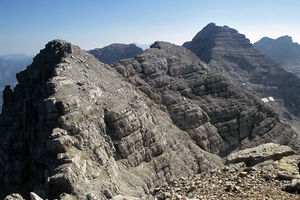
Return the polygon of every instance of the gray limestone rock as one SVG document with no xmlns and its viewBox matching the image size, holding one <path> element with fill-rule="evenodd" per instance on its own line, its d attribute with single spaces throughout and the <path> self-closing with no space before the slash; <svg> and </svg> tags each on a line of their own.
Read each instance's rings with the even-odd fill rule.
<svg viewBox="0 0 300 200">
<path fill-rule="evenodd" d="M 290 148 L 290 147 L 282 145 L 271 143 L 266 143 L 268 144 L 263 144 L 259 146 L 253 148 L 249 148 L 247 149 L 234 152 L 227 156 L 226 161 L 227 164 L 234 163 L 244 162 L 247 166 L 253 166 L 259 163 L 261 163 L 268 160 L 280 160 L 281 158 L 295 154 L 295 151 Z"/>
<path fill-rule="evenodd" d="M 254 96 L 241 90 L 222 76 L 215 73 L 195 55 L 185 48 L 162 42 L 156 42 L 151 48 L 131 59 L 125 59 L 111 66 L 99 62 L 95 57 L 66 41 L 55 40 L 48 43 L 34 59 L 33 63 L 25 70 L 17 74 L 18 83 L 13 92 L 9 87 L 5 91 L 3 112 L 0 116 L 0 167 L 5 170 L 0 171 L 0 192 L 3 197 L 14 191 L 18 191 L 27 197 L 31 191 L 43 191 L 41 198 L 59 199 L 105 199 L 126 196 L 131 198 L 146 199 L 152 198 L 150 192 L 154 188 L 179 177 L 191 177 L 198 173 L 224 167 L 221 157 L 241 148 L 252 147 L 267 141 L 289 145 L 297 150 L 299 144 L 297 135 L 287 126 L 282 124 L 272 109 L 262 103 Z"/>
<path fill-rule="evenodd" d="M 221 155 L 225 155 L 237 148 L 243 149 L 272 141 L 281 144 L 288 144 L 297 150 L 298 146 L 294 141 L 298 141 L 297 136 L 292 130 L 279 122 L 278 115 L 269 107 L 252 94 L 243 90 L 229 81 L 224 77 L 218 74 L 208 65 L 204 63 L 191 52 L 184 48 L 165 42 L 156 42 L 149 49 L 138 55 L 133 59 L 129 59 L 121 61 L 112 65 L 120 73 L 131 83 L 142 91 L 155 102 L 161 105 L 162 110 L 167 110 L 174 124 L 189 134 L 202 149 Z M 201 126 L 208 122 L 211 124 L 209 130 Z M 287 138 L 293 138 L 296 140 L 291 140 Z M 206 135 L 209 131 L 210 135 Z"/>
<path fill-rule="evenodd" d="M 77 199 L 84 199 L 89 198 L 106 199 L 119 195 L 143 198 L 148 195 L 150 189 L 178 176 L 192 176 L 200 171 L 206 171 L 212 168 L 218 168 L 223 166 L 221 158 L 200 148 L 187 133 L 176 126 L 168 114 L 160 109 L 160 104 L 155 103 L 141 90 L 129 82 L 116 70 L 98 61 L 92 56 L 67 42 L 59 40 L 55 40 L 48 43 L 45 48 L 34 58 L 34 62 L 24 71 L 17 75 L 19 82 L 14 91 L 7 89 L 5 95 L 4 111 L 0 117 L 0 135 L 2 139 L 0 146 L 0 166 L 6 170 L 0 172 L 0 183 L 6 187 L 1 188 L 1 194 L 5 194 L 12 190 L 19 190 L 26 196 L 36 188 L 43 189 L 45 196 L 40 197 L 50 199 L 59 198 L 62 193 L 67 198 L 68 194 Z M 190 111 L 189 118 L 204 123 L 208 118 L 198 106 L 195 113 Z M 132 68 L 140 66 L 135 63 L 131 63 Z M 150 64 L 143 69 L 149 68 Z"/>
</svg>

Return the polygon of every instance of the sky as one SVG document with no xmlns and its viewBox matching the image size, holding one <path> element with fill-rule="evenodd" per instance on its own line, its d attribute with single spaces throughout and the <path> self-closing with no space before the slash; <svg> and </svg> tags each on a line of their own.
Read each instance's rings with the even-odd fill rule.
<svg viewBox="0 0 300 200">
<path fill-rule="evenodd" d="M 300 43 L 300 0 L 294 0 L 173 0 L 0 0 L 0 54 L 24 53 L 30 55 L 37 54 L 47 42 L 57 38 L 66 40 L 86 50 L 103 47 L 112 43 L 128 43 L 151 44 L 156 40 L 166 41 L 180 45 L 186 41 L 190 41 L 196 33 L 209 23 L 213 22 L 221 26 L 226 25 L 235 29 L 244 34 L 253 43 L 265 36 L 275 38 L 285 35 L 290 35 L 294 41 Z"/>
</svg>

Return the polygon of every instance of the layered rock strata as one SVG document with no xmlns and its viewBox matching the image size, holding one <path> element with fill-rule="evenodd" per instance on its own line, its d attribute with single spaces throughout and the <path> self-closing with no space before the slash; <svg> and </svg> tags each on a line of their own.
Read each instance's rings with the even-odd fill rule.
<svg viewBox="0 0 300 200">
<path fill-rule="evenodd" d="M 189 49 L 206 62 L 210 64 L 211 68 L 215 71 L 223 74 L 242 89 L 254 92 L 258 96 L 262 99 L 263 102 L 273 107 L 280 116 L 291 125 L 300 133 L 300 125 L 299 121 L 300 111 L 300 78 L 294 74 L 286 71 L 273 61 L 255 49 L 248 39 L 237 31 L 227 26 L 216 26 L 215 24 L 211 23 L 204 28 L 189 42 L 184 43 L 183 46 Z"/>
<path fill-rule="evenodd" d="M 86 199 L 88 195 L 101 199 L 109 198 L 118 194 L 124 194 L 141 198 L 147 194 L 149 189 L 178 176 L 191 176 L 196 173 L 223 165 L 219 157 L 205 151 L 195 144 L 188 134 L 173 124 L 167 113 L 162 110 L 142 92 L 126 81 L 124 77 L 110 67 L 98 61 L 91 55 L 64 41 L 57 40 L 50 42 L 45 47 L 34 59 L 33 63 L 24 71 L 16 75 L 19 82 L 14 91 L 7 87 L 4 93 L 4 101 L 3 112 L 0 117 L 0 131 L 1 135 L 0 154 L 0 164 L 2 169 L 0 173 L 1 195 L 16 192 L 26 195 L 32 190 L 42 197 L 56 198 L 63 193 L 67 193 L 79 199 Z"/>
<path fill-rule="evenodd" d="M 201 148 L 214 154 L 225 155 L 233 150 L 237 148 L 242 149 L 273 141 L 282 144 L 290 144 L 294 146 L 299 146 L 290 140 L 290 137 L 297 137 L 293 131 L 287 126 L 279 122 L 278 117 L 273 110 L 251 94 L 241 90 L 229 81 L 225 77 L 218 74 L 188 50 L 184 48 L 164 42 L 156 42 L 150 48 L 141 54 L 137 55 L 135 59 L 130 59 L 122 60 L 112 66 L 125 77 L 131 83 L 142 91 L 169 113 L 172 120 L 180 129 L 186 131 L 195 141 Z"/>
<path fill-rule="evenodd" d="M 253 96 L 238 89 L 223 77 L 211 71 L 208 66 L 188 50 L 168 43 L 158 42 L 134 59 L 126 59 L 112 66 L 106 65 L 96 60 L 96 58 L 65 41 L 55 40 L 48 43 L 34 59 L 33 63 L 17 75 L 18 83 L 14 91 L 6 87 L 4 93 L 3 112 L 0 116 L 0 167 L 4 170 L 0 170 L 1 195 L 6 195 L 17 192 L 28 198 L 31 191 L 43 198 L 78 199 L 108 199 L 126 196 L 142 199 L 151 199 L 150 190 L 177 177 L 191 177 L 198 173 L 224 167 L 223 162 L 219 155 L 226 155 L 236 149 L 243 149 L 267 142 L 289 145 L 297 151 L 299 143 L 296 134 L 287 126 L 279 122 L 277 115 L 268 107 Z"/>
</svg>

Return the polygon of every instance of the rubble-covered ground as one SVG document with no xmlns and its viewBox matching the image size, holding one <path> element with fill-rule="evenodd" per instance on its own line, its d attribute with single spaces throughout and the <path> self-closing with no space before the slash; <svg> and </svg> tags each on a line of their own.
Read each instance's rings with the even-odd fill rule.
<svg viewBox="0 0 300 200">
<path fill-rule="evenodd" d="M 238 200 L 243 199 L 255 199 L 259 200 L 266 199 L 277 199 L 275 200 L 284 199 L 300 199 L 300 195 L 296 193 L 289 193 L 283 190 L 291 185 L 291 180 L 282 180 L 277 176 L 271 175 L 262 171 L 257 171 L 252 168 L 246 168 L 234 170 L 232 169 L 224 168 L 224 169 L 196 175 L 190 179 L 182 178 L 170 182 L 158 188 L 154 188 L 153 194 L 158 200 L 169 199 L 183 200 L 196 199 L 214 199 L 218 200 L 227 199 L 234 199 Z"/>
</svg>

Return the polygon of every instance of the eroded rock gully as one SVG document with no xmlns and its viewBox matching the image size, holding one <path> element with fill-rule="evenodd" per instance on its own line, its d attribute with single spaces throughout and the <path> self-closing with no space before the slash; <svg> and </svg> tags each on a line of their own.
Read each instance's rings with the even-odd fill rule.
<svg viewBox="0 0 300 200">
<path fill-rule="evenodd" d="M 99 62 L 91 55 L 65 41 L 55 40 L 48 43 L 34 59 L 33 63 L 24 71 L 17 75 L 18 83 L 13 92 L 8 86 L 5 90 L 4 97 L 3 112 L 0 117 L 0 168 L 1 197 L 16 192 L 29 199 L 29 192 L 34 192 L 43 198 L 54 199 L 106 199 L 130 196 L 130 198 L 149 199 L 153 198 L 152 189 L 179 177 L 191 177 L 198 173 L 223 168 L 225 163 L 220 156 L 224 156 L 235 150 L 251 147 L 268 142 L 288 145 L 298 152 L 299 139 L 287 125 L 280 123 L 277 115 L 268 107 L 263 104 L 252 95 L 241 91 L 221 76 L 211 71 L 207 65 L 185 48 L 167 43 L 157 42 L 148 50 L 140 54 L 134 59 L 123 60 L 111 66 Z"/>
</svg>

